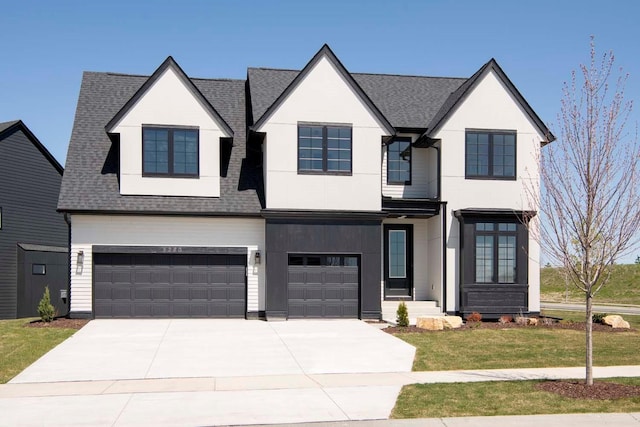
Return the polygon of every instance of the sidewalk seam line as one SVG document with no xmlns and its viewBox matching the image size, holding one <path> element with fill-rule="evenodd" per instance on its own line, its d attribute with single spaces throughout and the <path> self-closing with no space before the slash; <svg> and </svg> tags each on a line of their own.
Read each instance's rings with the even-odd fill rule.
<svg viewBox="0 0 640 427">
<path fill-rule="evenodd" d="M 123 413 L 128 406 L 134 395 L 134 393 L 130 393 L 129 397 L 118 414 L 112 425 L 112 427 L 115 427 L 117 424 Z"/>
</svg>

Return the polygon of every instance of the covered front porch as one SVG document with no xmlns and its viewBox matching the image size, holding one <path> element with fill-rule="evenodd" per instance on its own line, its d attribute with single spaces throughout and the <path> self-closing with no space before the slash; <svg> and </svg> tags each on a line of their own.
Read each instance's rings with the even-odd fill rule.
<svg viewBox="0 0 640 427">
<path fill-rule="evenodd" d="M 384 320 L 395 322 L 397 308 L 400 301 L 406 302 L 410 319 L 414 324 L 417 317 L 439 315 L 444 312 L 445 300 L 445 262 L 446 256 L 442 238 L 446 226 L 441 210 L 446 204 L 434 199 L 398 199 L 384 198 L 383 209 L 388 216 L 383 221 L 382 258 L 382 316 Z"/>
</svg>

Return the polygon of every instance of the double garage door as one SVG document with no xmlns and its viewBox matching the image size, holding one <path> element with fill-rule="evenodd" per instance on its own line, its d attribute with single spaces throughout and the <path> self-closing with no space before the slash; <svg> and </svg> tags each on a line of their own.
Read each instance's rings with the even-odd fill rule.
<svg viewBox="0 0 640 427">
<path fill-rule="evenodd" d="M 348 255 L 289 255 L 288 270 L 288 318 L 359 318 L 359 257 Z"/>
<path fill-rule="evenodd" d="M 234 254 L 113 253 L 94 253 L 94 317 L 103 318 L 159 317 L 163 318 L 216 317 L 245 317 L 246 307 L 246 255 Z"/>
</svg>

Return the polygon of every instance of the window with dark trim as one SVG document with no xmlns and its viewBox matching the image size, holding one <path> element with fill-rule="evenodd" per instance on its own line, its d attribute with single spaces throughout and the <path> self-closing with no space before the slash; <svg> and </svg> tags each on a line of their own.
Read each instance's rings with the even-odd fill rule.
<svg viewBox="0 0 640 427">
<path fill-rule="evenodd" d="M 466 160 L 465 173 L 466 178 L 493 179 L 515 179 L 516 173 L 516 132 L 494 131 L 466 131 L 465 156 Z"/>
<path fill-rule="evenodd" d="M 197 177 L 199 173 L 199 133 L 198 129 L 177 128 L 143 127 L 143 176 Z"/>
<path fill-rule="evenodd" d="M 475 273 L 475 283 L 517 283 L 517 223 L 491 222 L 479 222 L 474 225 L 475 236 L 474 249 Z"/>
<path fill-rule="evenodd" d="M 288 266 L 339 266 L 358 267 L 358 255 L 305 255 L 293 254 L 289 256 Z"/>
<path fill-rule="evenodd" d="M 46 275 L 46 265 L 44 264 L 32 264 L 32 275 Z"/>
<path fill-rule="evenodd" d="M 352 128 L 343 126 L 317 125 L 298 125 L 298 173 L 307 173 L 350 174 L 352 170 Z"/>
<path fill-rule="evenodd" d="M 401 137 L 399 138 L 395 138 L 393 142 L 388 145 L 387 150 L 387 184 L 394 184 L 411 185 L 411 138 L 407 137 L 405 138 Z"/>
</svg>

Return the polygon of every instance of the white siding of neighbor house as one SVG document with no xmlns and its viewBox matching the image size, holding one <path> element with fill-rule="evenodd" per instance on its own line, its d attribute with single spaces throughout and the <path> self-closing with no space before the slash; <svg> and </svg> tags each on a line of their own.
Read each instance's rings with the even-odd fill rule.
<svg viewBox="0 0 640 427">
<path fill-rule="evenodd" d="M 442 308 L 442 254 L 443 250 L 442 245 L 442 229 L 441 216 L 438 215 L 426 220 L 427 251 L 429 255 L 427 259 L 426 266 L 428 273 L 429 271 L 426 293 L 426 300 L 430 300 L 437 301 L 439 306 Z"/>
<path fill-rule="evenodd" d="M 360 99 L 326 55 L 316 63 L 306 76 L 257 131 L 266 132 L 264 155 L 266 204 L 269 209 L 339 210 L 377 211 L 381 209 L 381 141 L 386 132 L 373 113 Z M 297 174 L 297 144 L 298 122 L 348 125 L 352 127 L 352 176 Z"/>
<path fill-rule="evenodd" d="M 219 168 L 220 138 L 227 136 L 213 117 L 183 83 L 170 66 L 154 83 L 129 111 L 110 131 L 120 134 L 120 192 L 124 195 L 153 195 L 176 196 L 220 197 L 220 172 Z M 180 178 L 142 177 L 142 125 L 186 126 L 199 128 L 199 178 Z"/>
<path fill-rule="evenodd" d="M 382 192 L 383 196 L 395 198 L 435 198 L 436 194 L 430 178 L 435 173 L 437 177 L 437 157 L 432 157 L 436 150 L 424 148 L 418 148 L 412 147 L 411 156 L 411 185 L 387 184 L 387 148 L 383 145 L 382 152 Z M 419 135 L 413 134 L 398 134 L 398 136 L 410 136 L 413 143 Z"/>
<path fill-rule="evenodd" d="M 265 251 L 265 224 L 263 219 L 253 218 L 210 218 L 142 216 L 71 215 L 72 238 L 71 245 L 71 312 L 92 312 L 92 245 L 147 246 L 187 246 L 210 247 L 242 247 L 248 249 L 247 261 L 248 269 L 247 283 L 248 289 L 247 309 L 252 313 L 265 308 L 265 262 L 257 266 L 254 261 L 255 250 Z M 77 269 L 77 251 L 84 251 L 84 259 L 82 271 Z"/>
<path fill-rule="evenodd" d="M 458 307 L 458 297 L 459 271 L 457 255 L 459 248 L 459 223 L 453 215 L 454 210 L 469 208 L 507 209 L 522 210 L 538 210 L 526 195 L 525 185 L 539 187 L 539 167 L 537 154 L 544 137 L 526 113 L 497 76 L 492 71 L 486 74 L 465 100 L 451 115 L 438 133 L 434 137 L 442 140 L 441 175 L 442 200 L 448 201 L 446 216 L 449 226 L 447 241 L 448 252 L 447 291 L 447 310 L 452 311 Z M 511 181 L 489 180 L 465 180 L 465 129 L 512 130 L 517 131 L 516 144 L 516 169 L 517 179 Z M 529 267 L 530 311 L 539 310 L 539 248 L 534 239 L 530 238 L 529 245 Z"/>
</svg>

